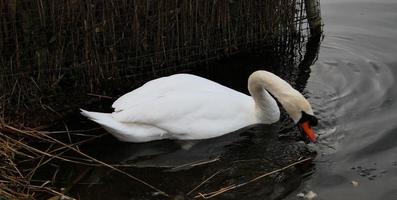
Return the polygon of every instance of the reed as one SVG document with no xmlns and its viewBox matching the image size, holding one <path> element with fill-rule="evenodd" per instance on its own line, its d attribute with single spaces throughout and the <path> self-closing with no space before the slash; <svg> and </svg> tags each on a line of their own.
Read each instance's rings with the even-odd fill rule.
<svg viewBox="0 0 397 200">
<path fill-rule="evenodd" d="M 13 0 L 1 0 L 0 9 L 0 70 L 1 112 L 3 117 L 10 121 L 26 121 L 27 111 L 39 109 L 60 111 L 66 109 L 61 106 L 82 93 L 94 93 L 111 95 L 112 85 L 126 85 L 133 86 L 140 82 L 160 76 L 186 70 L 194 66 L 247 50 L 264 47 L 278 51 L 294 50 L 301 42 L 307 21 L 303 0 L 238 0 L 234 1 L 226 0 L 191 0 L 187 1 L 177 0 L 150 1 L 138 0 L 131 1 L 117 0 L 101 1 L 87 0 L 83 1 L 67 0 L 62 1 L 34 0 L 19 1 Z M 59 101 L 59 95 L 67 93 L 69 98 L 65 102 Z"/>
<path fill-rule="evenodd" d="M 66 195 L 69 189 L 83 177 L 84 173 L 69 184 L 68 188 L 56 188 L 56 184 L 55 180 L 57 175 L 57 170 L 54 171 L 52 180 L 45 181 L 40 184 L 34 184 L 34 178 L 38 169 L 46 165 L 51 164 L 57 166 L 53 160 L 57 160 L 74 164 L 90 166 L 98 166 L 107 167 L 128 177 L 133 181 L 136 181 L 157 192 L 161 195 L 168 197 L 168 194 L 155 187 L 143 180 L 125 172 L 116 165 L 111 165 L 96 159 L 80 151 L 78 146 L 103 136 L 103 134 L 98 136 L 86 135 L 86 138 L 78 141 L 74 143 L 70 141 L 66 143 L 48 135 L 52 133 L 39 131 L 33 129 L 29 130 L 22 130 L 8 125 L 4 125 L 3 130 L 0 134 L 0 157 L 3 162 L 0 169 L 0 173 L 2 178 L 0 184 L 0 196 L 9 199 L 33 199 L 40 198 L 43 193 L 47 193 L 55 195 L 54 199 L 75 199 Z M 64 156 L 68 151 L 74 152 L 75 156 Z M 32 144 L 32 141 L 40 142 L 40 145 Z M 70 138 L 73 132 L 66 131 Z"/>
</svg>

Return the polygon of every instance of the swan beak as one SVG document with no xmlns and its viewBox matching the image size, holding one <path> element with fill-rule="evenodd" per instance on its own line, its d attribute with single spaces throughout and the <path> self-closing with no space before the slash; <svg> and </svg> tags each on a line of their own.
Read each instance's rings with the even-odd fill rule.
<svg viewBox="0 0 397 200">
<path fill-rule="evenodd" d="M 309 121 L 305 121 L 307 122 L 300 123 L 299 125 L 308 138 L 311 142 L 316 143 L 317 141 L 317 136 L 309 123 Z"/>
</svg>

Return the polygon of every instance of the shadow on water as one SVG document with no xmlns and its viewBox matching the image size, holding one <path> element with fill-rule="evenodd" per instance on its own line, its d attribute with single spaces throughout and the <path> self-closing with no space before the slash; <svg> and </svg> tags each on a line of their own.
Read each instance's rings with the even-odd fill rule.
<svg viewBox="0 0 397 200">
<path fill-rule="evenodd" d="M 246 128 L 224 136 L 207 140 L 183 142 L 164 140 L 138 144 L 121 142 L 108 135 L 94 142 L 80 147 L 82 151 L 104 162 L 118 165 L 123 170 L 143 180 L 164 191 L 177 199 L 192 198 L 201 193 L 209 193 L 230 185 L 243 183 L 269 172 L 279 169 L 303 158 L 313 157 L 316 153 L 309 149 L 307 145 L 299 140 L 300 135 L 289 118 L 283 113 L 279 122 L 272 125 L 263 125 Z M 206 68 L 198 68 L 188 72 L 205 77 L 242 92 L 247 93 L 247 79 L 252 72 L 259 69 L 264 69 L 274 72 L 290 82 L 296 87 L 303 91 L 310 72 L 309 67 L 317 55 L 306 57 L 305 65 L 296 68 L 297 59 L 289 54 L 287 60 L 277 55 L 272 55 L 260 50 L 256 52 L 250 52 L 219 61 Z M 62 166 L 59 170 L 57 179 L 60 185 L 68 187 L 72 196 L 77 196 L 83 199 L 144 199 L 161 198 L 148 187 L 106 167 L 85 167 L 68 164 Z M 280 199 L 298 188 L 304 178 L 312 173 L 313 167 L 311 162 L 305 162 L 249 184 L 243 187 L 221 194 L 220 199 Z M 71 129 L 75 128 L 97 126 L 76 113 L 68 123 Z M 105 100 L 99 104 L 93 105 L 88 109 L 101 111 L 101 107 L 110 107 L 111 101 Z M 212 176 L 210 180 L 201 185 L 203 181 Z M 104 130 L 98 130 L 97 134 L 104 133 Z M 192 189 L 200 185 L 200 187 L 192 191 Z"/>
</svg>

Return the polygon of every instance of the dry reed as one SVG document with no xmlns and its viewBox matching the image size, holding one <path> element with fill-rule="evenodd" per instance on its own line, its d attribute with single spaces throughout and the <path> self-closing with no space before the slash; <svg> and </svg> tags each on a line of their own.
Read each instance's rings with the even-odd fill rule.
<svg viewBox="0 0 397 200">
<path fill-rule="evenodd" d="M 242 187 L 246 185 L 257 181 L 261 179 L 269 176 L 283 171 L 287 169 L 295 166 L 302 163 L 312 160 L 312 158 L 305 158 L 278 169 L 272 171 L 261 175 L 251 179 L 248 181 L 238 184 L 234 184 L 226 186 L 223 187 L 215 191 L 206 193 L 199 193 L 193 198 L 197 198 L 210 199 L 229 191 Z M 196 187 L 191 191 L 188 194 L 195 190 L 203 184 L 208 181 L 215 176 L 219 174 L 219 172 L 218 172 L 211 176 L 202 183 Z"/>
<path fill-rule="evenodd" d="M 64 1 L 34 0 L 19 1 L 11 0 L 1 0 L 0 7 L 0 112 L 7 123 L 32 121 L 30 113 L 45 110 L 44 114 L 56 116 L 55 112 L 61 113 L 84 102 L 87 93 L 109 96 L 119 87 L 133 86 L 140 82 L 160 76 L 186 70 L 195 65 L 248 50 L 265 46 L 276 51 L 291 51 L 304 43 L 307 26 L 304 2 L 309 0 L 245 0 L 231 1 L 227 0 L 215 1 L 200 0 L 190 1 L 175 0 L 153 1 L 136 0 L 132 1 L 115 0 L 103 1 L 95 1 L 91 0 L 79 1 L 68 0 Z M 80 99 L 74 103 L 69 101 L 74 99 Z"/>
<path fill-rule="evenodd" d="M 91 136 L 87 139 L 81 140 L 75 143 L 67 144 L 52 137 L 47 133 L 33 130 L 29 131 L 25 131 L 5 124 L 0 132 L 0 141 L 1 159 L 4 161 L 0 167 L 1 180 L 0 184 L 0 197 L 5 197 L 8 199 L 34 199 L 36 193 L 48 192 L 54 195 L 63 196 L 63 198 L 72 199 L 49 185 L 54 185 L 54 177 L 52 181 L 48 180 L 43 185 L 36 185 L 31 182 L 34 175 L 37 169 L 45 165 L 55 159 L 76 164 L 107 167 L 128 177 L 156 191 L 160 195 L 167 196 L 169 195 L 145 181 L 125 172 L 117 167 L 98 160 L 80 151 L 78 146 L 102 136 Z M 71 158 L 61 156 L 68 151 L 72 151 L 78 155 Z M 40 144 L 35 146 L 30 143 L 32 140 L 44 142 L 48 145 Z M 87 161 L 81 161 L 83 157 Z M 26 162 L 29 164 L 27 168 Z"/>
</svg>

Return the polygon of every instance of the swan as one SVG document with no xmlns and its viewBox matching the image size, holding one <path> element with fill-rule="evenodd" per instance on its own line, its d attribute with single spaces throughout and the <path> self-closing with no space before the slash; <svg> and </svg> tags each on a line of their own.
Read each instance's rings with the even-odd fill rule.
<svg viewBox="0 0 397 200">
<path fill-rule="evenodd" d="M 313 142 L 317 142 L 317 137 L 311 126 L 317 125 L 317 119 L 314 115 L 311 105 L 305 97 L 285 81 L 271 72 L 260 70 L 250 74 L 248 81 L 248 89 L 251 96 L 244 94 L 207 79 L 189 74 L 177 74 L 152 80 L 138 88 L 118 98 L 113 104 L 114 112 L 110 113 L 91 112 L 81 109 L 81 114 L 100 125 L 118 139 L 125 142 L 145 142 L 164 139 L 189 140 L 196 140 L 217 137 L 254 124 L 269 124 L 277 122 L 280 117 L 280 110 L 274 96 L 306 137 Z"/>
</svg>

